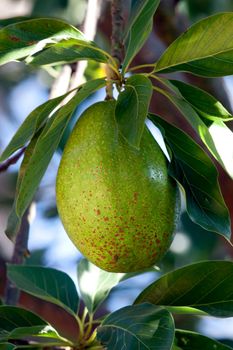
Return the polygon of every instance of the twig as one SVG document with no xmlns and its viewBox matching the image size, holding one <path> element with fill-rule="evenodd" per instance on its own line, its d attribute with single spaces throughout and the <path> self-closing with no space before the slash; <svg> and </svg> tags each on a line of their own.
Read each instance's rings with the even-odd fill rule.
<svg viewBox="0 0 233 350">
<path fill-rule="evenodd" d="M 25 259 L 28 255 L 28 240 L 30 224 L 29 225 L 30 208 L 28 208 L 24 214 L 22 218 L 21 225 L 19 230 L 17 234 L 14 250 L 13 256 L 11 262 L 13 264 L 23 264 L 23 263 Z M 19 295 L 19 291 L 17 287 L 9 280 L 7 280 L 7 282 L 5 292 L 5 303 L 9 305 L 16 305 L 18 301 Z"/>
<path fill-rule="evenodd" d="M 115 59 L 118 69 L 120 68 L 124 53 L 123 36 L 123 14 L 122 16 L 123 10 L 123 1 L 121 0 L 112 0 L 111 10 L 112 24 L 111 47 L 111 54 L 114 59 Z M 118 78 L 113 70 L 109 67 L 107 67 L 107 75 L 106 98 L 104 99 L 108 100 L 113 98 L 113 91 L 112 80 L 117 80 Z"/>
<path fill-rule="evenodd" d="M 23 154 L 25 151 L 26 147 L 21 148 L 14 156 L 13 156 L 9 158 L 5 161 L 1 163 L 0 164 L 0 172 L 4 172 L 5 171 L 12 165 L 16 163 Z"/>
<path fill-rule="evenodd" d="M 112 0 L 111 12 L 112 20 L 112 26 L 111 47 L 111 53 L 112 55 L 116 60 L 119 68 L 123 59 L 124 50 L 123 39 L 123 28 L 124 24 L 123 13 L 123 1 L 121 0 Z"/>
</svg>

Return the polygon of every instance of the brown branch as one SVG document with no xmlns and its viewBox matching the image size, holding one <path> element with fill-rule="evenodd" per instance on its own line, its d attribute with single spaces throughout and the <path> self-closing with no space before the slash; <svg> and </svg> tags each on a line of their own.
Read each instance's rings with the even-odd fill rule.
<svg viewBox="0 0 233 350">
<path fill-rule="evenodd" d="M 120 68 L 122 63 L 124 54 L 123 35 L 124 20 L 123 17 L 123 0 L 112 0 L 111 7 L 112 28 L 111 41 L 111 55 L 115 60 L 118 68 Z M 106 100 L 113 99 L 113 91 L 112 80 L 117 80 L 118 78 L 115 73 L 111 68 L 107 66 L 106 73 L 107 73 Z"/>
<path fill-rule="evenodd" d="M 111 12 L 112 20 L 112 26 L 111 47 L 111 52 L 112 56 L 116 59 L 116 61 L 119 68 L 123 59 L 124 50 L 123 39 L 124 20 L 123 17 L 123 1 L 121 0 L 112 0 Z"/>
<path fill-rule="evenodd" d="M 16 163 L 23 154 L 25 151 L 26 147 L 21 148 L 14 156 L 13 156 L 9 158 L 5 161 L 1 163 L 0 164 L 0 172 L 4 172 L 5 171 L 12 165 Z"/>
<path fill-rule="evenodd" d="M 23 263 L 25 259 L 28 255 L 28 241 L 30 224 L 29 223 L 30 208 L 26 210 L 26 211 L 22 218 L 22 220 L 19 231 L 18 231 L 15 244 L 13 255 L 11 261 L 12 264 L 23 264 Z M 7 280 L 7 282 L 5 292 L 5 303 L 8 305 L 16 305 L 18 301 L 19 295 L 19 291 L 17 287 L 9 280 Z"/>
</svg>

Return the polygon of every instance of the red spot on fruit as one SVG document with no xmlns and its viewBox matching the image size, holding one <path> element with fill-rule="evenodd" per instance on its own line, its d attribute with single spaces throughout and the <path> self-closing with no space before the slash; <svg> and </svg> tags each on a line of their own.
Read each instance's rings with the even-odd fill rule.
<svg viewBox="0 0 233 350">
<path fill-rule="evenodd" d="M 101 214 L 101 213 L 99 209 L 94 209 L 94 210 L 98 216 L 99 215 Z"/>
<path fill-rule="evenodd" d="M 156 243 L 159 244 L 162 242 L 158 239 L 156 239 Z"/>
<path fill-rule="evenodd" d="M 105 222 L 110 220 L 109 219 L 108 217 L 104 217 L 104 220 Z"/>
<path fill-rule="evenodd" d="M 123 233 L 124 231 L 124 229 L 120 227 L 119 230 L 120 233 Z"/>
</svg>

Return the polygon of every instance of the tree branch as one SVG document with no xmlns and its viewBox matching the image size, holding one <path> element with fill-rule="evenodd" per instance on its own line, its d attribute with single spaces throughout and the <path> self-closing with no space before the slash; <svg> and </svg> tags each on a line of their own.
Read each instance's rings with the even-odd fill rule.
<svg viewBox="0 0 233 350">
<path fill-rule="evenodd" d="M 118 68 L 120 68 L 123 58 L 124 54 L 123 35 L 123 29 L 124 25 L 123 16 L 123 1 L 121 0 L 112 0 L 111 7 L 112 26 L 111 45 L 111 54 L 112 56 L 115 60 Z M 114 98 L 113 97 L 113 89 L 111 80 L 117 80 L 118 78 L 114 72 L 109 68 L 111 67 L 107 67 L 107 77 L 106 96 L 106 100 Z"/>
<path fill-rule="evenodd" d="M 1 163 L 0 164 L 0 172 L 4 172 L 5 171 L 12 165 L 16 163 L 23 154 L 25 151 L 26 147 L 21 148 L 14 156 L 13 156 L 9 158 L 5 161 Z"/>
<path fill-rule="evenodd" d="M 16 240 L 13 255 L 11 261 L 12 264 L 23 264 L 23 263 L 25 259 L 28 255 L 28 242 L 30 223 L 29 225 L 30 208 L 26 210 L 26 211 L 22 218 L 21 225 L 16 237 Z M 18 301 L 19 295 L 19 291 L 17 287 L 9 280 L 7 280 L 7 282 L 5 292 L 5 303 L 8 305 L 16 305 Z"/>
<path fill-rule="evenodd" d="M 116 61 L 119 68 L 123 59 L 124 50 L 123 39 L 124 20 L 123 17 L 123 1 L 121 0 L 112 0 L 111 12 L 112 20 L 112 26 L 111 47 L 111 52 L 112 56 L 116 59 Z"/>
</svg>

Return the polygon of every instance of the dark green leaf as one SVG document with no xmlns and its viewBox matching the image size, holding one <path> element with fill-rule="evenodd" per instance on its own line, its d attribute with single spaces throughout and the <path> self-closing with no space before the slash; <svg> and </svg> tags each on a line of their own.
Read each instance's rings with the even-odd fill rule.
<svg viewBox="0 0 233 350">
<path fill-rule="evenodd" d="M 5 160 L 13 153 L 17 150 L 24 146 L 35 134 L 43 125 L 53 111 L 65 97 L 69 95 L 72 92 L 69 92 L 66 94 L 50 100 L 46 102 L 39 106 L 31 112 L 19 128 L 6 148 L 2 154 L 0 158 L 0 162 Z"/>
<path fill-rule="evenodd" d="M 136 304 L 148 302 L 158 305 L 162 305 L 172 310 L 172 307 L 176 307 L 189 306 L 203 311 L 213 316 L 220 317 L 233 317 L 233 262 L 227 261 L 205 261 L 189 265 L 168 273 L 164 275 L 145 289 L 137 298 L 135 302 Z"/>
<path fill-rule="evenodd" d="M 197 350 L 201 349 L 206 350 L 232 350 L 232 348 L 217 341 L 197 333 L 189 331 L 183 330 L 176 330 L 175 336 L 176 340 L 176 345 L 182 349 L 183 350 Z"/>
<path fill-rule="evenodd" d="M 161 93 L 165 95 L 179 110 L 186 119 L 190 124 L 195 131 L 199 136 L 208 149 L 214 157 L 224 169 L 228 172 L 228 170 L 223 161 L 224 153 L 223 151 L 220 155 L 216 147 L 215 143 L 206 124 L 203 121 L 195 110 L 186 100 L 181 97 L 173 95 L 166 91 L 159 89 L 158 89 Z M 231 176 L 230 172 L 229 175 Z"/>
<path fill-rule="evenodd" d="M 14 282 L 17 287 L 22 290 L 39 298 L 50 302 L 60 306 L 73 315 L 76 314 L 78 307 L 79 299 L 76 288 L 74 283 L 69 276 L 65 273 L 54 269 L 36 266 L 28 266 L 12 265 L 8 265 L 7 271 L 9 279 Z"/>
<path fill-rule="evenodd" d="M 97 79 L 95 80 L 89 81 L 81 87 L 72 99 L 63 106 L 56 112 L 53 115 L 48 121 L 40 135 L 34 148 L 28 164 L 27 170 L 22 178 L 16 200 L 16 211 L 18 216 L 21 217 L 30 203 L 50 161 L 60 141 L 66 127 L 77 106 L 92 93 L 105 85 L 105 79 Z"/>
<path fill-rule="evenodd" d="M 71 345 L 69 341 L 66 339 L 60 336 L 57 332 L 52 326 L 48 325 L 43 325 L 39 326 L 23 327 L 16 328 L 10 332 L 7 336 L 7 338 L 11 340 L 15 339 L 15 340 L 19 339 L 24 340 L 30 339 L 32 341 L 37 342 L 44 346 L 47 344 L 47 345 L 52 346 L 58 345 L 63 346 L 67 345 L 65 346 Z"/>
<path fill-rule="evenodd" d="M 152 86 L 150 80 L 146 76 L 142 75 L 135 75 L 127 79 L 125 90 L 119 94 L 116 107 L 115 114 L 119 129 L 128 142 L 134 147 L 139 148 L 142 134 L 144 129 L 145 120 L 147 115 L 151 97 L 152 95 Z"/>
<path fill-rule="evenodd" d="M 125 56 L 122 68 L 123 74 L 127 68 L 134 57 L 138 52 L 141 48 L 147 39 L 153 27 L 153 17 L 156 10 L 161 0 L 143 0 L 145 1 L 135 2 L 134 0 L 128 26 L 126 30 L 125 43 L 126 51 Z"/>
<path fill-rule="evenodd" d="M 213 77 L 224 76 L 233 74 L 233 13 L 229 12 L 230 13 L 219 13 L 204 19 L 195 24 L 174 41 L 163 54 L 160 58 L 155 67 L 155 72 L 187 71 L 202 76 Z"/>
<path fill-rule="evenodd" d="M 222 104 L 211 95 L 203 90 L 192 85 L 176 80 L 169 80 L 171 87 L 175 89 L 176 93 L 178 91 L 184 98 L 185 100 L 189 102 L 202 117 L 210 120 L 215 121 L 220 119 L 224 121 L 232 120 L 233 116 L 228 112 Z"/>
<path fill-rule="evenodd" d="M 80 291 L 83 300 L 90 313 L 93 313 L 98 307 L 107 297 L 111 289 L 115 286 L 125 277 L 125 273 L 110 273 L 100 269 L 85 259 L 82 259 L 78 266 L 78 279 Z"/>
<path fill-rule="evenodd" d="M 6 342 L 1 343 L 0 341 L 0 350 L 13 350 L 17 347 L 15 345 L 7 342 Z"/>
<path fill-rule="evenodd" d="M 0 30 L 0 65 L 14 60 L 18 60 L 24 58 L 29 55 L 31 55 L 43 49 L 46 45 L 55 43 L 65 39 L 73 38 L 91 44 L 78 29 L 60 20 L 48 18 L 42 18 L 38 19 L 32 19 L 11 24 Z"/>
<path fill-rule="evenodd" d="M 192 220 L 207 230 L 216 232 L 224 236 L 225 238 L 230 239 L 231 234 L 230 221 L 228 210 L 223 199 L 218 181 L 218 173 L 213 163 L 200 146 L 181 130 L 163 120 L 161 117 L 150 115 L 151 120 L 163 128 L 165 139 L 172 151 L 173 155 L 169 168 L 170 175 L 178 181 L 184 189 L 186 194 L 186 205 L 188 214 Z"/>
<path fill-rule="evenodd" d="M 47 322 L 42 319 L 37 315 L 25 309 L 13 306 L 0 306 L 0 335 L 1 339 L 3 337 L 13 330 L 18 327 L 25 327 L 38 326 L 44 325 L 44 326 L 48 325 Z"/>
<path fill-rule="evenodd" d="M 125 307 L 111 314 L 104 320 L 102 324 L 97 330 L 97 338 L 107 349 L 112 350 L 134 349 L 147 350 L 171 350 L 174 337 L 174 325 L 173 320 L 169 312 L 164 309 L 156 307 L 150 304 L 146 303 L 144 304 Z"/>
<path fill-rule="evenodd" d="M 83 43 L 74 39 L 70 39 L 68 40 L 64 40 L 39 53 L 31 58 L 30 63 L 41 66 L 44 65 L 52 65 L 75 62 L 79 60 L 92 60 L 106 63 L 108 62 L 108 58 L 103 51 L 93 45 L 87 43 Z"/>
</svg>

